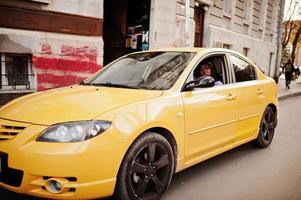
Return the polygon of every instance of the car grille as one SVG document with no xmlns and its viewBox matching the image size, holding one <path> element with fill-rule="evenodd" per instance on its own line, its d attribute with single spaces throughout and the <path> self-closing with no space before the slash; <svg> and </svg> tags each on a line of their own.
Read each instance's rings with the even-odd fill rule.
<svg viewBox="0 0 301 200">
<path fill-rule="evenodd" d="M 1 167 L 0 178 L 0 182 L 1 182 L 8 185 L 16 187 L 20 187 L 23 177 L 23 171 L 16 169 L 15 169 L 8 167 L 8 154 L 4 153 L 5 152 L 0 152 Z"/>
<path fill-rule="evenodd" d="M 14 138 L 17 134 L 24 130 L 26 127 L 24 123 L 20 124 L 22 123 L 13 122 L 10 124 L 9 122 L 5 124 L 0 124 L 0 141 L 7 140 Z"/>
</svg>

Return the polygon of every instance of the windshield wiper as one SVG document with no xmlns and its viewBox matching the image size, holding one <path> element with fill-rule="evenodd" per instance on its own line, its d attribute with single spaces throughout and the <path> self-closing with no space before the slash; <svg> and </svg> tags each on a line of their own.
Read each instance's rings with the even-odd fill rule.
<svg viewBox="0 0 301 200">
<path fill-rule="evenodd" d="M 140 87 L 134 86 L 125 85 L 121 84 L 117 84 L 108 82 L 104 83 L 89 83 L 90 85 L 97 86 L 113 87 L 122 88 L 138 89 L 142 89 Z"/>
</svg>

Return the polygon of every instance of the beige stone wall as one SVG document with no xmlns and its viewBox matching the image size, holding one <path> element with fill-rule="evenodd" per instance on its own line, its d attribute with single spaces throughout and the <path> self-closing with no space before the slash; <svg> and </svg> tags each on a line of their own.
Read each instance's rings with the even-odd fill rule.
<svg viewBox="0 0 301 200">
<path fill-rule="evenodd" d="M 185 0 L 166 0 L 162 1 L 156 0 L 152 0 L 151 3 L 150 33 L 150 47 L 151 49 L 171 47 L 185 47 Z M 193 46 L 194 42 L 194 35 L 195 25 L 193 17 L 194 17 L 194 11 L 193 7 L 194 3 L 194 0 L 190 0 L 190 7 L 189 11 L 190 15 L 189 22 L 189 34 L 187 38 L 189 42 L 189 46 Z"/>
<path fill-rule="evenodd" d="M 248 49 L 248 57 L 255 61 L 268 75 L 273 76 L 273 72 L 275 71 L 277 47 L 277 40 L 278 36 L 277 34 L 278 22 L 281 6 L 281 0 L 236 0 L 230 1 L 227 9 L 225 7 L 224 0 L 214 0 L 205 15 L 204 44 L 207 47 L 217 47 L 230 46 L 230 48 L 239 52 L 243 53 L 243 49 Z"/>
<path fill-rule="evenodd" d="M 46 10 L 50 10 L 67 13 L 80 15 L 85 16 L 95 17 L 99 18 L 103 18 L 103 0 L 51 0 L 49 4 L 45 4 L 41 7 Z"/>
<path fill-rule="evenodd" d="M 166 1 L 152 0 L 151 2 L 150 31 L 150 49 L 153 49 L 165 47 L 169 47 L 173 46 L 175 40 L 176 20 L 176 1 Z"/>
<path fill-rule="evenodd" d="M 8 5 L 8 6 L 24 8 L 41 9 L 66 13 L 92 17 L 101 18 L 103 17 L 103 0 L 1 0 L 0 3 L 3 5 Z"/>
</svg>

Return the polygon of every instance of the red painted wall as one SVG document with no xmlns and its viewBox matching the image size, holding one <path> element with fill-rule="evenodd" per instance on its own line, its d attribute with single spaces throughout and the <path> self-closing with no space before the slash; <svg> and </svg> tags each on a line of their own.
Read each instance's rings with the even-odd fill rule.
<svg viewBox="0 0 301 200">
<path fill-rule="evenodd" d="M 41 50 L 43 54 L 35 55 L 33 57 L 33 65 L 36 71 L 37 75 L 37 86 L 38 91 L 44 90 L 52 88 L 61 87 L 70 85 L 78 83 L 94 73 L 101 68 L 101 65 L 97 64 L 97 50 L 90 48 L 86 46 L 80 48 L 69 46 L 62 46 L 60 55 L 53 55 L 50 44 L 43 44 Z"/>
</svg>

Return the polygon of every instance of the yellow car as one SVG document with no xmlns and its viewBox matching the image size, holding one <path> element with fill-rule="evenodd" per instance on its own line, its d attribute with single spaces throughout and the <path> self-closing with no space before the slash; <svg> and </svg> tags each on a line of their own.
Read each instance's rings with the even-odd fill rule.
<svg viewBox="0 0 301 200">
<path fill-rule="evenodd" d="M 146 199 L 150 200 L 159 199 L 169 186 L 173 174 L 223 152 L 250 141 L 258 147 L 266 147 L 271 143 L 277 123 L 278 105 L 276 86 L 274 80 L 264 75 L 254 63 L 242 55 L 233 51 L 224 49 L 187 48 L 183 49 L 165 49 L 134 53 L 121 57 L 78 85 L 41 92 L 22 97 L 11 102 L 0 109 L 0 186 L 12 191 L 39 197 L 62 199 L 87 199 L 105 197 L 113 195 L 118 199 Z"/>
</svg>

